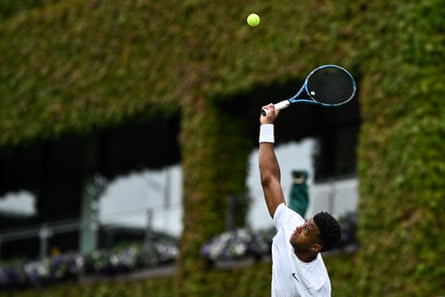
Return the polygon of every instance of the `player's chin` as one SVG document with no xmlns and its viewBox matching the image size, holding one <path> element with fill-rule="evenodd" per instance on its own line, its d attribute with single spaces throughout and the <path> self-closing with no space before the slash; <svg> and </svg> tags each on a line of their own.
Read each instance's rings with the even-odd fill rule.
<svg viewBox="0 0 445 297">
<path fill-rule="evenodd" d="M 300 235 L 296 232 L 294 232 L 291 236 L 289 240 L 289 241 L 291 245 L 296 245 L 294 244 L 298 241 L 298 237 Z"/>
</svg>

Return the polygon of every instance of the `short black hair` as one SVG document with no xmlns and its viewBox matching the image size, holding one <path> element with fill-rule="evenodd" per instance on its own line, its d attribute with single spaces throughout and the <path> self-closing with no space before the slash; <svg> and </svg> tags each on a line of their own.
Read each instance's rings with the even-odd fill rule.
<svg viewBox="0 0 445 297">
<path fill-rule="evenodd" d="M 321 252 L 329 251 L 335 247 L 339 242 L 341 238 L 341 229 L 340 225 L 336 219 L 332 215 L 327 212 L 322 211 L 316 214 L 313 219 L 318 228 L 320 232 L 319 237 L 322 245 Z"/>
</svg>

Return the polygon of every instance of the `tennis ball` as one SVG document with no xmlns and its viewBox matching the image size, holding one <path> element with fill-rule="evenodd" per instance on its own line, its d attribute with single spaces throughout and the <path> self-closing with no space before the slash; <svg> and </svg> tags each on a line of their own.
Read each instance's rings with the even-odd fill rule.
<svg viewBox="0 0 445 297">
<path fill-rule="evenodd" d="M 247 24 L 252 27 L 258 26 L 260 23 L 260 19 L 259 15 L 255 13 L 252 13 L 248 15 L 247 20 Z"/>
</svg>

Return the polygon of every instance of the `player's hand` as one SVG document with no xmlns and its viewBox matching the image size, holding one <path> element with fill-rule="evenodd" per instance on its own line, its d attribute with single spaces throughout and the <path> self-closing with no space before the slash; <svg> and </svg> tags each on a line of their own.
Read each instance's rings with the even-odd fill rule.
<svg viewBox="0 0 445 297">
<path fill-rule="evenodd" d="M 274 123 L 274 122 L 278 116 L 279 112 L 279 110 L 276 110 L 274 104 L 270 103 L 270 104 L 263 106 L 261 110 L 260 119 L 260 124 L 270 124 Z M 267 112 L 266 113 L 264 116 L 263 110 Z"/>
</svg>

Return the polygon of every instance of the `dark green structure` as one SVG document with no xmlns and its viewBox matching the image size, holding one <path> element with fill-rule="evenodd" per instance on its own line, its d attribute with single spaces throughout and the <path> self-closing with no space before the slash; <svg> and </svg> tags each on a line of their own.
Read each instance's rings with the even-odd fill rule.
<svg viewBox="0 0 445 297">
<path fill-rule="evenodd" d="M 148 121 L 148 140 L 143 147 L 150 151 L 161 138 L 149 137 L 165 119 L 180 119 L 177 140 L 180 146 L 179 158 L 184 170 L 184 224 L 177 282 L 179 296 L 211 296 L 215 288 L 224 289 L 241 284 L 227 280 L 228 287 L 215 287 L 214 274 L 199 255 L 199 247 L 204 241 L 224 228 L 224 215 L 227 199 L 215 199 L 215 192 L 222 197 L 245 192 L 247 156 L 256 144 L 257 109 L 279 94 L 274 90 L 304 78 L 304 74 L 316 66 L 327 63 L 340 64 L 351 70 L 360 82 L 360 111 L 362 122 L 357 150 L 358 156 L 357 168 L 360 184 L 359 235 L 362 249 L 352 260 L 328 262 L 337 296 L 444 296 L 445 262 L 444 224 L 443 207 L 445 203 L 445 160 L 443 156 L 445 133 L 444 83 L 445 35 L 443 27 L 445 15 L 442 2 L 435 0 L 405 1 L 244 1 L 226 0 L 217 4 L 207 1 L 145 0 L 97 1 L 84 0 L 30 1 L 9 0 L 1 3 L 0 42 L 0 143 L 3 158 L 20 150 L 26 157 L 28 148 L 61 140 L 69 146 L 71 137 L 81 137 L 83 153 L 79 160 L 87 174 L 102 169 L 100 159 L 87 156 L 96 150 L 95 134 L 125 125 Z M 245 18 L 253 10 L 263 17 L 261 25 L 255 28 L 246 27 Z M 299 138 L 311 134 L 299 126 L 307 126 L 307 113 L 297 113 Z M 66 207 L 80 208 L 75 199 L 68 199 Z M 262 291 L 252 296 L 268 296 Z"/>
<path fill-rule="evenodd" d="M 309 205 L 309 194 L 307 182 L 308 174 L 306 170 L 292 170 L 292 183 L 289 195 L 288 202 L 288 206 L 304 218 L 306 217 L 306 213 Z"/>
</svg>

